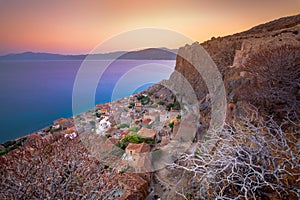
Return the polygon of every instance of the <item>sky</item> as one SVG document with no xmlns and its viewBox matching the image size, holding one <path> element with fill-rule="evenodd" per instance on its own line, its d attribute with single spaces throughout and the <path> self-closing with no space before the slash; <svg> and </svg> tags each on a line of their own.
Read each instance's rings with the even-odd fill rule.
<svg viewBox="0 0 300 200">
<path fill-rule="evenodd" d="M 190 38 L 194 41 L 202 42 L 213 37 L 229 35 L 246 30 L 256 25 L 270 21 L 281 17 L 293 15 L 300 13 L 300 0 L 185 0 L 187 1 L 179 0 L 119 0 L 0 0 L 0 55 L 30 51 L 35 52 L 47 52 L 65 54 L 84 54 L 88 53 L 101 43 L 119 34 L 136 29 L 148 27 L 163 29 L 168 29 L 182 34 Z M 115 44 L 102 51 L 131 50 L 124 42 L 120 45 Z M 169 48 L 178 48 L 179 43 L 171 43 L 165 45 Z"/>
</svg>

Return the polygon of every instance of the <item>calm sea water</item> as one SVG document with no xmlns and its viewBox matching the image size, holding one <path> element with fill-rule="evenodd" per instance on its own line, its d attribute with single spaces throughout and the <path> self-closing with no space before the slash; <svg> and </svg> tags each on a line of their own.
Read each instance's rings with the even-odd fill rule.
<svg viewBox="0 0 300 200">
<path fill-rule="evenodd" d="M 0 108 L 1 112 L 0 117 L 0 143 L 12 139 L 31 133 L 51 124 L 56 119 L 62 117 L 68 117 L 72 116 L 72 95 L 73 87 L 77 72 L 78 72 L 83 61 L 0 61 Z M 107 102 L 122 97 L 130 95 L 134 92 L 131 88 L 136 88 L 135 91 L 141 91 L 156 82 L 169 77 L 174 68 L 175 61 L 131 60 L 117 60 L 110 65 L 100 79 L 97 88 L 95 96 L 95 104 Z M 108 61 L 97 61 L 97 67 L 103 68 Z M 112 93 L 115 88 L 119 88 L 118 94 L 112 99 Z M 151 80 L 149 83 L 149 76 Z"/>
</svg>

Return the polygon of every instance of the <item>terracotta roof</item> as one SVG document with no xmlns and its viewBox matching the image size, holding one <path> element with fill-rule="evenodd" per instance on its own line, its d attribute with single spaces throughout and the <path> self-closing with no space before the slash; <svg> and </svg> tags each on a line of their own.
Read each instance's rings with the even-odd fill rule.
<svg viewBox="0 0 300 200">
<path fill-rule="evenodd" d="M 98 108 L 100 108 L 104 105 L 100 104 L 97 104 L 96 107 Z"/>
<path fill-rule="evenodd" d="M 127 147 L 126 148 L 126 152 L 128 151 L 132 151 L 136 153 L 139 153 L 150 152 L 151 148 L 150 147 L 147 143 L 143 143 L 137 144 L 129 143 Z"/>
<path fill-rule="evenodd" d="M 68 121 L 66 118 L 60 118 L 54 121 L 55 124 L 64 123 Z"/>
<path fill-rule="evenodd" d="M 65 135 L 66 134 L 70 134 L 76 131 L 76 128 L 74 126 L 66 130 L 64 130 Z"/>
<path fill-rule="evenodd" d="M 150 123 L 151 121 L 151 119 L 149 118 L 145 118 L 141 121 L 144 123 Z"/>
<path fill-rule="evenodd" d="M 156 133 L 153 129 L 149 129 L 144 127 L 140 129 L 137 134 L 138 134 L 146 138 L 150 138 L 153 139 L 155 137 Z"/>
</svg>

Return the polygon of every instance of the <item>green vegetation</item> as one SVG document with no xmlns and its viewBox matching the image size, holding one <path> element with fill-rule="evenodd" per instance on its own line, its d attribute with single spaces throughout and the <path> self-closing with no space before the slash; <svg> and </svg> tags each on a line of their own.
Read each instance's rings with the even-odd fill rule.
<svg viewBox="0 0 300 200">
<path fill-rule="evenodd" d="M 95 116 L 96 115 L 99 119 L 101 117 L 101 113 L 96 112 Z"/>
<path fill-rule="evenodd" d="M 173 103 L 169 103 L 168 105 L 167 103 L 166 110 L 169 111 L 170 111 L 173 106 Z"/>
<path fill-rule="evenodd" d="M 116 145 L 117 147 L 123 150 L 125 150 L 126 146 L 124 143 L 118 142 Z"/>
<path fill-rule="evenodd" d="M 1 150 L 0 151 L 0 155 L 3 155 L 7 153 L 9 151 L 7 149 L 3 149 Z"/>
<path fill-rule="evenodd" d="M 94 126 L 95 126 L 95 121 L 89 121 L 90 124 Z"/>
<path fill-rule="evenodd" d="M 161 105 L 165 105 L 165 102 L 163 101 L 159 101 L 158 104 Z"/>
<path fill-rule="evenodd" d="M 56 131 L 62 130 L 62 127 L 60 125 L 59 128 L 54 128 L 52 125 L 50 128 L 50 133 L 52 133 Z"/>
<path fill-rule="evenodd" d="M 27 140 L 27 138 L 23 137 L 25 138 L 22 138 L 17 141 L 9 141 L 3 144 L 3 145 L 5 148 L 0 150 L 0 155 L 3 155 L 11 151 L 12 150 L 13 150 L 22 145 L 25 140 Z"/>
<path fill-rule="evenodd" d="M 153 126 L 148 124 L 147 123 L 146 128 L 151 129 L 152 127 Z"/>
<path fill-rule="evenodd" d="M 153 145 L 154 141 L 152 140 L 148 140 L 144 142 L 148 143 L 146 144 Z"/>
<path fill-rule="evenodd" d="M 193 198 L 192 197 L 191 193 L 186 192 L 188 193 L 185 194 L 185 198 L 189 200 Z"/>
<path fill-rule="evenodd" d="M 174 103 L 171 103 L 167 104 L 166 109 L 168 111 L 172 110 L 170 109 L 176 110 L 180 110 L 181 108 L 180 104 L 175 98 Z"/>
<path fill-rule="evenodd" d="M 170 122 L 172 123 L 169 123 L 169 126 L 172 130 L 174 127 L 174 122 Z"/>
<path fill-rule="evenodd" d="M 137 144 L 139 143 L 146 142 L 146 138 L 143 137 L 137 134 L 131 134 L 124 137 L 124 138 L 119 141 L 122 143 L 126 143 L 127 141 L 131 143 Z"/>
<path fill-rule="evenodd" d="M 125 128 L 129 128 L 129 125 L 125 123 L 121 123 L 123 124 L 119 124 L 118 127 L 120 129 Z"/>
<path fill-rule="evenodd" d="M 136 133 L 137 131 L 138 133 L 139 128 L 136 126 L 132 126 L 132 127 L 128 129 L 128 133 L 129 132 L 131 131 Z"/>
<path fill-rule="evenodd" d="M 125 149 L 127 144 L 130 143 L 138 144 L 144 142 L 150 145 L 151 145 L 155 142 L 151 139 L 146 139 L 146 138 L 141 136 L 137 134 L 131 134 L 126 136 L 117 143 L 117 146 L 121 148 L 121 149 Z"/>
<path fill-rule="evenodd" d="M 150 101 L 151 100 L 148 96 L 140 95 L 136 98 L 140 101 L 141 101 L 142 105 L 147 105 Z"/>
<path fill-rule="evenodd" d="M 112 137 L 111 134 L 105 134 L 105 137 L 108 138 Z"/>
<path fill-rule="evenodd" d="M 175 101 L 173 105 L 173 109 L 176 110 L 180 110 L 181 109 L 180 104 L 178 101 Z"/>
<path fill-rule="evenodd" d="M 134 102 L 130 102 L 128 108 L 132 108 L 136 105 L 135 104 Z"/>
</svg>

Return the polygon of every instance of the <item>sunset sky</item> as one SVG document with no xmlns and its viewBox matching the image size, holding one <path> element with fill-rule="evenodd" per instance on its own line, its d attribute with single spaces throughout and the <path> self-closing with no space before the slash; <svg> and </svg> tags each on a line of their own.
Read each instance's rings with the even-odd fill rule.
<svg viewBox="0 0 300 200">
<path fill-rule="evenodd" d="M 222 36 L 246 30 L 254 26 L 280 17 L 293 15 L 300 13 L 300 0 L 189 0 L 185 1 L 173 0 L 153 0 L 149 1 L 135 0 L 17 0 L 0 0 L 0 55 L 11 53 L 16 53 L 28 51 L 39 52 L 46 52 L 68 54 L 78 54 L 90 52 L 95 46 L 117 34 L 139 28 L 150 27 L 169 29 L 181 33 L 194 40 L 201 42 L 211 38 L 213 36 Z M 107 51 L 116 50 L 125 50 L 130 48 L 124 45 L 110 47 Z M 173 44 L 169 44 L 168 48 L 177 48 Z"/>
</svg>

